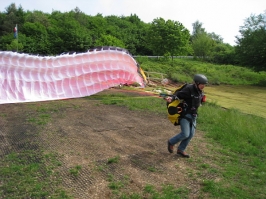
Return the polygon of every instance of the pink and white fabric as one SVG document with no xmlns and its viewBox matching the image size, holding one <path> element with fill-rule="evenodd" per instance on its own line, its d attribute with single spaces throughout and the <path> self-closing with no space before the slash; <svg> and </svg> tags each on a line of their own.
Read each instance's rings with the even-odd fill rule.
<svg viewBox="0 0 266 199">
<path fill-rule="evenodd" d="M 132 56 L 124 50 L 118 50 L 115 48 L 110 48 L 106 50 L 102 49 L 97 49 L 91 50 L 85 53 L 75 54 L 68 54 L 57 56 L 51 56 L 43 57 L 4 51 L 0 51 L 0 104 L 26 102 L 53 100 L 82 97 L 91 95 L 120 84 L 131 84 L 136 82 L 143 86 L 144 86 L 143 78 L 141 76 L 138 72 L 138 65 Z"/>
</svg>

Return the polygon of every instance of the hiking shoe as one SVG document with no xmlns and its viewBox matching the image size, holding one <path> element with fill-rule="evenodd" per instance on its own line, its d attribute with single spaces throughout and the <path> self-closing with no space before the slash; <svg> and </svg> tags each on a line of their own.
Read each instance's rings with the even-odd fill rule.
<svg viewBox="0 0 266 199">
<path fill-rule="evenodd" d="M 172 145 L 168 140 L 168 149 L 169 153 L 173 153 L 174 145 Z"/>
<path fill-rule="evenodd" d="M 188 158 L 190 157 L 186 152 L 178 150 L 177 153 L 179 155 L 183 157 Z"/>
</svg>

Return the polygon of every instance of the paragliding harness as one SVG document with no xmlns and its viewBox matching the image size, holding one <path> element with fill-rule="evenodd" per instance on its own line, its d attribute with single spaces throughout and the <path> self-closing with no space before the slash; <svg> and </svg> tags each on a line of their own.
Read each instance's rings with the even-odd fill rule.
<svg viewBox="0 0 266 199">
<path fill-rule="evenodd" d="M 193 120 L 192 119 L 185 116 L 187 112 L 187 108 L 188 106 L 184 100 L 179 99 L 176 95 L 179 91 L 183 90 L 188 84 L 183 84 L 174 91 L 173 95 L 171 95 L 160 93 L 160 96 L 165 98 L 165 97 L 169 96 L 174 98 L 171 103 L 167 102 L 166 104 L 167 106 L 168 118 L 171 123 L 175 125 L 175 126 L 180 125 L 180 121 L 182 117 L 183 118 L 187 119 L 190 123 L 192 125 L 195 127 L 193 124 Z M 195 95 L 193 94 L 192 94 L 193 96 Z"/>
</svg>

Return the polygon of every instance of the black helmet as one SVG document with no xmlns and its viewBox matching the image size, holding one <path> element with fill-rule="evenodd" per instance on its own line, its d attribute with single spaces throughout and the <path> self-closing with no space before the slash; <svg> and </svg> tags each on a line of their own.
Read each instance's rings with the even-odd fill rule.
<svg viewBox="0 0 266 199">
<path fill-rule="evenodd" d="M 208 82 L 208 80 L 206 76 L 201 74 L 197 74 L 195 75 L 194 76 L 194 82 L 197 84 L 207 84 Z"/>
</svg>

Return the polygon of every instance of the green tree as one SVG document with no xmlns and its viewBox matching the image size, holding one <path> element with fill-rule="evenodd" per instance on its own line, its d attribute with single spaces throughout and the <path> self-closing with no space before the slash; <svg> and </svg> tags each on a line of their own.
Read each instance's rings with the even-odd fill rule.
<svg viewBox="0 0 266 199">
<path fill-rule="evenodd" d="M 126 17 L 122 17 L 122 20 L 124 20 L 128 22 L 128 29 L 125 33 L 126 37 L 125 38 L 125 43 L 126 47 L 130 52 L 132 54 L 147 55 L 151 53 L 147 47 L 146 41 L 145 39 L 147 30 L 149 26 L 142 21 L 140 19 L 136 14 L 132 15 L 131 13 L 131 15 Z"/>
<path fill-rule="evenodd" d="M 88 36 L 92 37 L 91 38 L 91 43 L 90 47 L 92 47 L 96 46 L 95 41 L 101 37 L 101 35 L 109 34 L 107 31 L 108 27 L 107 20 L 101 15 L 103 14 L 98 14 L 95 16 L 87 16 L 87 24 L 85 26 L 88 31 L 87 32 Z M 115 35 L 111 34 L 110 35 L 114 36 Z"/>
<path fill-rule="evenodd" d="M 52 53 L 55 54 L 60 54 L 64 52 L 83 52 L 87 50 L 87 49 L 91 47 L 91 37 L 88 33 L 88 30 L 78 22 L 74 19 L 72 15 L 68 13 L 62 13 L 58 11 L 56 11 L 51 13 L 50 20 L 51 26 L 48 28 L 49 40 L 51 44 Z"/>
<path fill-rule="evenodd" d="M 166 21 L 162 18 L 156 18 L 158 19 L 154 19 L 148 31 L 147 38 L 148 44 L 155 55 L 167 55 L 169 54 L 173 59 L 173 56 L 184 55 L 188 52 L 189 37 L 190 37 L 189 31 L 180 23 L 175 21 L 171 21 L 171 20 Z"/>
<path fill-rule="evenodd" d="M 196 22 L 192 23 L 193 30 L 192 33 L 191 38 L 191 42 L 195 37 L 196 39 L 196 37 L 198 34 L 207 33 L 205 30 L 206 29 L 202 27 L 203 25 L 202 23 L 197 20 Z"/>
<path fill-rule="evenodd" d="M 236 52 L 238 59 L 241 65 L 249 67 L 254 69 L 258 71 L 266 70 L 266 11 L 262 14 L 256 15 L 252 15 L 244 21 L 244 26 L 240 27 L 240 31 L 239 31 L 241 35 L 237 37 L 237 41 Z"/>
<path fill-rule="evenodd" d="M 50 45 L 49 41 L 48 34 L 45 27 L 40 23 L 38 22 L 33 23 L 29 22 L 26 22 L 23 26 L 23 34 L 26 35 L 26 39 L 24 49 L 26 52 L 31 53 L 39 54 L 44 55 L 49 54 Z"/>
<path fill-rule="evenodd" d="M 120 40 L 125 44 L 125 48 L 131 52 L 133 54 L 135 54 L 136 53 L 135 46 L 137 42 L 136 39 L 136 31 L 135 24 L 132 24 L 128 19 L 128 18 L 123 16 L 119 17 L 112 15 L 111 16 L 107 16 L 106 19 L 108 24 L 107 31 L 108 34 L 113 36 Z"/>
<path fill-rule="evenodd" d="M 193 27 L 193 31 L 191 36 L 192 46 L 194 52 L 194 56 L 199 58 L 205 60 L 217 63 L 229 63 L 233 62 L 232 59 L 233 52 L 232 47 L 228 44 L 224 44 L 223 42 L 223 38 L 219 35 L 215 34 L 214 32 L 210 33 L 209 33 L 203 28 L 203 24 L 201 22 L 197 21 L 192 24 Z"/>
<path fill-rule="evenodd" d="M 235 58 L 235 48 L 229 44 L 221 43 L 219 43 L 214 46 L 211 54 L 210 61 L 215 62 L 213 63 L 226 64 L 236 64 L 237 62 Z"/>
<path fill-rule="evenodd" d="M 223 43 L 223 38 L 219 35 L 218 35 L 213 32 L 212 33 L 208 33 L 209 36 L 218 44 Z"/>
<path fill-rule="evenodd" d="M 192 45 L 194 52 L 194 56 L 204 60 L 207 60 L 208 58 L 211 54 L 214 44 L 215 44 L 211 37 L 206 33 L 199 33 L 201 34 L 197 34 L 196 37 L 194 37 L 192 41 Z"/>
<path fill-rule="evenodd" d="M 20 5 L 18 9 L 14 3 L 12 3 L 7 7 L 5 13 L 4 11 L 4 15 L 5 16 L 1 15 L 1 20 L 2 20 L 0 23 L 1 23 L 0 30 L 0 35 L 3 35 L 13 33 L 14 28 L 18 23 L 18 31 L 20 31 L 19 27 L 20 28 L 24 22 L 24 17 L 25 13 Z"/>
<path fill-rule="evenodd" d="M 79 24 L 83 26 L 87 26 L 88 24 L 87 15 L 81 11 L 77 6 L 75 9 L 70 11 L 69 14 L 70 16 L 74 18 L 78 23 L 79 21 Z"/>
<path fill-rule="evenodd" d="M 15 51 L 19 52 L 23 50 L 23 46 L 21 42 L 20 44 L 17 39 L 13 39 L 11 43 L 9 44 L 7 44 L 6 49 L 7 50 L 11 51 Z"/>
<path fill-rule="evenodd" d="M 49 18 L 49 14 L 44 13 L 41 11 L 36 11 L 36 10 L 32 12 L 28 11 L 27 12 L 25 15 L 25 22 L 37 23 L 37 22 L 41 24 L 46 28 L 48 28 L 50 25 Z"/>
<path fill-rule="evenodd" d="M 113 46 L 123 48 L 125 48 L 125 44 L 120 40 L 114 37 L 115 36 L 107 35 L 103 35 L 98 39 L 96 40 L 95 45 L 96 46 Z"/>
</svg>

